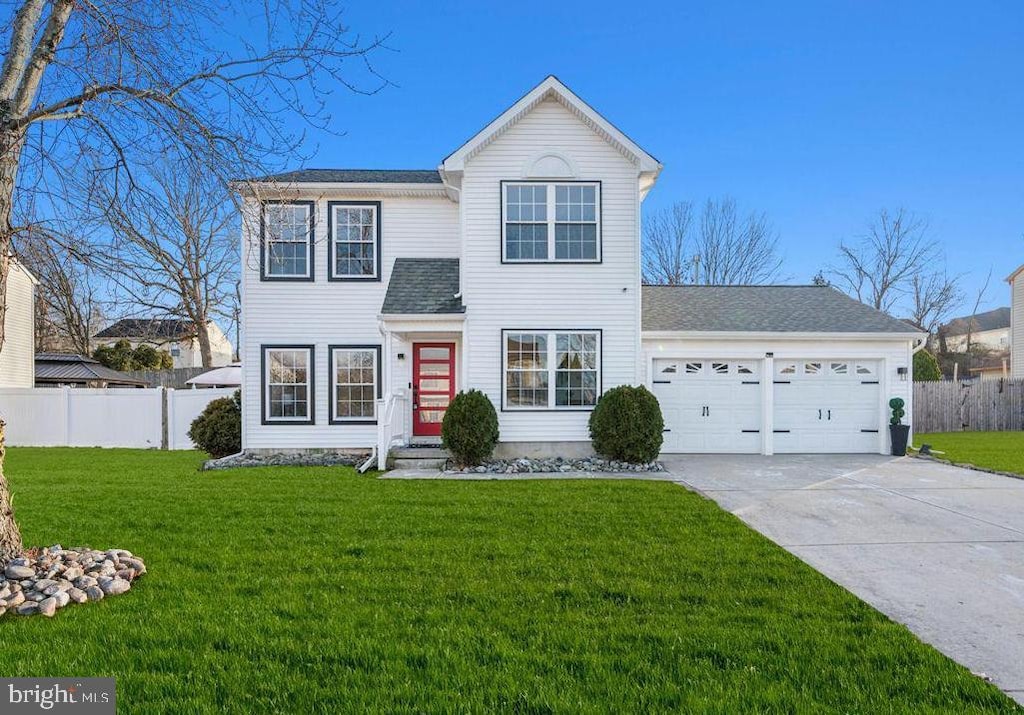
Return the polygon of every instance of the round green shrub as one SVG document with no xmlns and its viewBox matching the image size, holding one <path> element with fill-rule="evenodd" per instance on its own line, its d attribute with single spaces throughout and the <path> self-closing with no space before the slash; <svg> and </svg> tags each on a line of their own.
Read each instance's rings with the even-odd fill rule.
<svg viewBox="0 0 1024 715">
<path fill-rule="evenodd" d="M 934 355 L 926 349 L 922 349 L 913 355 L 913 379 L 916 381 L 938 381 L 942 379 L 942 375 L 938 361 Z"/>
<path fill-rule="evenodd" d="M 456 395 L 447 408 L 442 424 L 442 441 L 444 446 L 451 454 L 454 461 L 460 468 L 479 465 L 490 457 L 497 443 L 499 434 L 497 415 L 492 403 L 484 393 L 474 389 Z"/>
<path fill-rule="evenodd" d="M 188 435 L 198 448 L 206 452 L 213 458 L 217 458 L 235 454 L 241 451 L 241 406 L 240 391 L 236 391 L 232 397 L 219 398 L 210 402 L 199 416 L 192 422 Z"/>
<path fill-rule="evenodd" d="M 664 421 L 657 398 L 643 386 L 619 386 L 609 390 L 600 397 L 590 417 L 589 423 L 590 433 L 594 449 L 597 453 L 609 459 L 634 463 L 646 463 L 656 460 L 663 442 Z"/>
</svg>

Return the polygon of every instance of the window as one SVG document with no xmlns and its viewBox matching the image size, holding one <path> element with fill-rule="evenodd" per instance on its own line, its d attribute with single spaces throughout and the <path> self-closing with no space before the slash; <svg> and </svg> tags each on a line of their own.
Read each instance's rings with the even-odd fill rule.
<svg viewBox="0 0 1024 715">
<path fill-rule="evenodd" d="M 848 364 L 844 362 L 831 362 L 830 365 L 830 370 L 831 374 L 836 375 L 848 375 Z"/>
<path fill-rule="evenodd" d="M 600 331 L 513 331 L 503 331 L 504 355 L 504 392 L 503 409 L 585 409 L 595 406 L 600 390 Z"/>
<path fill-rule="evenodd" d="M 713 374 L 729 374 L 729 364 L 721 362 L 713 362 L 711 365 Z"/>
<path fill-rule="evenodd" d="M 261 210 L 261 279 L 266 280 L 313 280 L 313 202 L 296 202 L 292 203 L 264 203 Z"/>
<path fill-rule="evenodd" d="M 805 362 L 804 365 L 804 375 L 816 375 L 821 373 L 822 364 L 819 362 Z"/>
<path fill-rule="evenodd" d="M 506 404 L 511 407 L 547 407 L 549 403 L 548 395 L 549 389 L 548 356 L 547 344 L 548 338 L 546 334 L 511 333 L 506 336 Z"/>
<path fill-rule="evenodd" d="M 694 363 L 685 363 L 685 374 L 697 374 L 701 373 L 703 368 L 703 364 L 699 362 Z"/>
<path fill-rule="evenodd" d="M 380 280 L 380 202 L 347 202 L 328 202 L 329 229 L 331 236 L 329 254 L 329 279 L 334 280 Z"/>
<path fill-rule="evenodd" d="M 597 403 L 597 336 L 593 333 L 566 333 L 556 335 L 556 379 L 555 402 L 556 406 L 591 406 Z"/>
<path fill-rule="evenodd" d="M 354 346 L 339 346 L 330 346 L 331 372 L 331 399 L 330 412 L 332 424 L 359 423 L 372 423 L 376 421 L 376 401 L 381 395 L 379 373 L 381 347 L 372 345 Z"/>
<path fill-rule="evenodd" d="M 600 184 L 596 182 L 546 183 L 502 183 L 503 204 L 503 262 L 597 262 L 601 260 L 599 241 L 600 231 Z"/>
<path fill-rule="evenodd" d="M 876 373 L 876 369 L 874 364 L 870 363 L 856 363 L 856 374 L 862 376 L 874 376 Z"/>
<path fill-rule="evenodd" d="M 777 367 L 779 375 L 794 375 L 796 372 L 796 363 L 783 363 Z"/>
<path fill-rule="evenodd" d="M 314 424 L 313 401 L 313 346 L 309 345 L 291 346 L 263 346 L 263 423 L 287 423 Z"/>
<path fill-rule="evenodd" d="M 752 363 L 737 363 L 737 374 L 744 375 L 753 375 L 756 368 L 756 364 Z"/>
</svg>

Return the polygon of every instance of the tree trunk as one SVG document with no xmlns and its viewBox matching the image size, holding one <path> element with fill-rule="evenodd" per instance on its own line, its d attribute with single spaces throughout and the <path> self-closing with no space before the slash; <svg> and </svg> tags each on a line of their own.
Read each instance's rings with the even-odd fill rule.
<svg viewBox="0 0 1024 715">
<path fill-rule="evenodd" d="M 205 368 L 212 368 L 212 351 L 209 332 L 209 324 L 206 320 L 196 321 L 197 338 L 200 347 L 202 366 Z"/>
<path fill-rule="evenodd" d="M 5 453 L 4 438 L 5 423 L 0 419 L 0 565 L 4 565 L 23 553 L 23 545 L 20 531 L 15 521 L 10 493 L 3 471 Z"/>
</svg>

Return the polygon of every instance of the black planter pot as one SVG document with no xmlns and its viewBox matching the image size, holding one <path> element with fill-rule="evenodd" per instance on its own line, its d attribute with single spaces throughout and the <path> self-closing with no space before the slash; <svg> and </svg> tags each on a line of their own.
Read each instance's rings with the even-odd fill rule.
<svg viewBox="0 0 1024 715">
<path fill-rule="evenodd" d="M 889 425 L 892 449 L 890 453 L 894 456 L 905 456 L 907 451 L 910 426 L 901 424 L 895 425 Z"/>
</svg>

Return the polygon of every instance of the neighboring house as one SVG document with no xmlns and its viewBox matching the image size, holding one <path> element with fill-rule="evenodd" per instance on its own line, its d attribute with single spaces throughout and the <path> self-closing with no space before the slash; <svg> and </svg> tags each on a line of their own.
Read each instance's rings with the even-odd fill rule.
<svg viewBox="0 0 1024 715">
<path fill-rule="evenodd" d="M 133 378 L 126 374 L 106 367 L 94 359 L 77 354 L 57 353 L 38 353 L 35 358 L 35 387 L 59 387 L 108 388 L 123 387 L 136 388 L 149 387 L 145 380 Z"/>
<path fill-rule="evenodd" d="M 911 355 L 925 334 L 827 287 L 645 287 L 641 285 L 641 205 L 662 170 L 659 162 L 557 80 L 550 76 L 442 161 L 437 170 L 302 170 L 236 184 L 244 199 L 242 277 L 243 447 L 250 451 L 372 448 L 382 456 L 394 445 L 438 442 L 445 408 L 457 391 L 478 388 L 492 400 L 500 419 L 500 455 L 589 452 L 588 417 L 602 392 L 616 385 L 645 384 L 657 393 L 666 419 L 666 452 L 887 452 L 888 399 L 897 396 L 911 402 Z"/>
<path fill-rule="evenodd" d="M 968 373 L 970 377 L 977 377 L 984 380 L 1005 378 L 1010 376 L 1010 362 L 1009 357 L 1003 356 L 996 356 L 994 357 L 986 358 L 978 364 L 974 364 L 969 368 Z"/>
<path fill-rule="evenodd" d="M 1008 306 L 989 311 L 953 319 L 939 328 L 939 333 L 944 336 L 947 352 L 966 352 L 969 335 L 972 347 L 979 347 L 999 353 L 1010 350 L 1010 332 L 1011 310 Z"/>
<path fill-rule="evenodd" d="M 188 320 L 172 319 L 122 319 L 96 334 L 94 338 L 98 345 L 112 345 L 124 338 L 135 348 L 142 344 L 147 344 L 157 349 L 169 351 L 175 368 L 202 367 L 202 358 L 194 323 Z M 213 362 L 211 368 L 232 364 L 232 347 L 228 339 L 216 323 L 210 322 L 210 337 Z"/>
<path fill-rule="evenodd" d="M 34 379 L 35 329 L 34 311 L 36 278 L 19 262 L 11 258 L 7 290 L 7 308 L 5 316 L 4 344 L 0 348 L 0 387 L 32 387 Z"/>
<path fill-rule="evenodd" d="M 1020 265 L 1007 279 L 1011 289 L 1011 319 L 1010 340 L 1011 376 L 1015 378 L 1024 378 L 1024 265 Z"/>
</svg>

